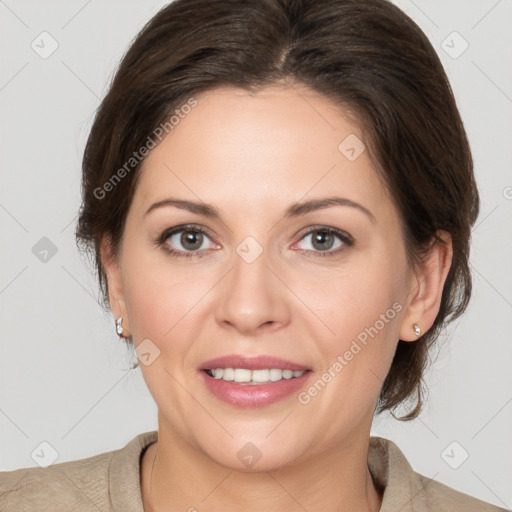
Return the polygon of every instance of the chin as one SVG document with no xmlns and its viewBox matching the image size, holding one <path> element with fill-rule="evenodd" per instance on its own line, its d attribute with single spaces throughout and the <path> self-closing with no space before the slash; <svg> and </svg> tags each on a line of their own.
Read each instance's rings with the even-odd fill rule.
<svg viewBox="0 0 512 512">
<path fill-rule="evenodd" d="M 264 434 L 261 438 L 243 439 L 232 439 L 225 445 L 219 445 L 218 440 L 214 449 L 210 446 L 202 452 L 214 462 L 230 470 L 246 473 L 256 473 L 274 471 L 284 468 L 297 462 L 299 450 L 296 444 L 291 444 L 288 446 L 281 444 L 270 443 Z M 289 440 L 295 438 L 295 436 L 289 436 Z"/>
</svg>

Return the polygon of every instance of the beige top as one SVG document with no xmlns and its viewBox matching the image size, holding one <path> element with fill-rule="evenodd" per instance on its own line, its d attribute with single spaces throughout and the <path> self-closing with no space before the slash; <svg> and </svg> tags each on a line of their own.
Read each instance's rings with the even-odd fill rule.
<svg viewBox="0 0 512 512">
<path fill-rule="evenodd" d="M 121 449 L 78 460 L 55 464 L 46 468 L 39 467 L 0 472 L 0 512 L 6 512 L 104 512 L 143 512 L 140 485 L 140 465 L 141 457 L 147 447 L 157 440 L 157 430 L 138 435 Z M 390 440 L 371 436 L 369 445 L 368 466 L 375 481 L 384 487 L 383 501 L 380 512 L 486 512 L 503 512 L 507 510 L 489 504 L 414 472 L 400 449 Z"/>
</svg>

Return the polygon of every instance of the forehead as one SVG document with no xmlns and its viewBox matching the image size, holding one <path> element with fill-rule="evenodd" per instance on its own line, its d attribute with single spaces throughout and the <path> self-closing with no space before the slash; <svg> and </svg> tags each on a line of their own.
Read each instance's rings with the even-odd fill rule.
<svg viewBox="0 0 512 512">
<path fill-rule="evenodd" d="M 143 207 L 168 195 L 182 195 L 221 206 L 224 200 L 232 202 L 237 197 L 241 205 L 258 207 L 258 203 L 293 202 L 305 196 L 320 197 L 337 192 L 357 201 L 371 203 L 382 202 L 385 198 L 383 187 L 368 157 L 359 123 L 339 105 L 306 87 L 298 85 L 286 86 L 275 85 L 263 89 L 256 93 L 234 88 L 219 88 L 194 96 L 197 104 L 183 115 L 158 146 L 149 153 L 142 167 L 142 173 L 135 199 Z"/>
</svg>

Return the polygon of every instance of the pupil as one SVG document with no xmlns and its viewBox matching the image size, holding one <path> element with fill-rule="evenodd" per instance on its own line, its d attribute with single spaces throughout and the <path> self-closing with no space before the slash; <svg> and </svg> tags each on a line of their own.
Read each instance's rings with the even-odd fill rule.
<svg viewBox="0 0 512 512">
<path fill-rule="evenodd" d="M 182 233 L 181 242 L 185 248 L 192 250 L 200 247 L 202 243 L 202 234 L 198 232 L 192 231 L 186 231 Z"/>
<path fill-rule="evenodd" d="M 332 247 L 333 237 L 330 233 L 323 231 L 316 231 L 317 235 L 313 237 L 313 244 L 317 249 L 322 250 L 330 249 Z M 328 247 L 326 247 L 325 242 L 331 242 L 332 243 L 327 243 Z M 318 248 L 316 245 L 319 241 L 320 245 Z M 323 247 L 322 243 L 324 243 Z"/>
</svg>

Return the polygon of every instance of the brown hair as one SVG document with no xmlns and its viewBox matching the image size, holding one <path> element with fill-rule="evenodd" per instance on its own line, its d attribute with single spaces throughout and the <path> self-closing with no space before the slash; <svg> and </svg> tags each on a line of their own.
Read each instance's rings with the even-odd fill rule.
<svg viewBox="0 0 512 512">
<path fill-rule="evenodd" d="M 478 215 L 479 201 L 467 137 L 447 78 L 436 52 L 418 26 L 399 9 L 385 0 L 176 0 L 162 9 L 142 29 L 123 58 L 106 96 L 98 109 L 86 146 L 83 159 L 82 202 L 76 233 L 78 246 L 93 256 L 103 297 L 103 305 L 108 308 L 108 287 L 100 256 L 100 241 L 107 235 L 117 256 L 127 214 L 139 176 L 140 162 L 132 160 L 135 151 L 145 146 L 152 133 L 195 94 L 221 86 L 233 86 L 252 91 L 285 79 L 304 84 L 355 113 L 365 129 L 365 140 L 370 154 L 400 212 L 409 262 L 418 261 L 441 230 L 450 232 L 453 242 L 453 260 L 444 288 L 439 312 L 431 329 L 415 342 L 399 341 L 390 370 L 383 384 L 376 409 L 378 413 L 395 407 L 416 394 L 418 404 L 401 421 L 416 418 L 422 407 L 423 377 L 430 349 L 444 326 L 464 312 L 471 294 L 471 277 L 468 260 L 471 229 Z"/>
</svg>

